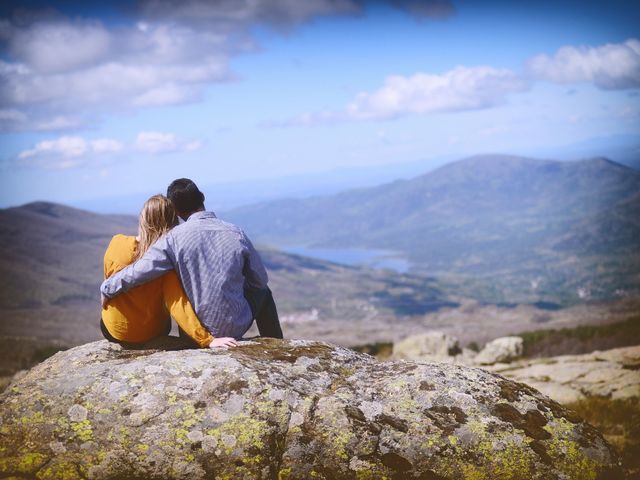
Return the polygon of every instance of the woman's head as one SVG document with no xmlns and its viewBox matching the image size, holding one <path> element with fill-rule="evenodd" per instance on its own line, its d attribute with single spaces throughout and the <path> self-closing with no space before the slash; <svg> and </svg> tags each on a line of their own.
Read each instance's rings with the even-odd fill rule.
<svg viewBox="0 0 640 480">
<path fill-rule="evenodd" d="M 151 197 L 144 204 L 139 217 L 138 244 L 136 252 L 136 260 L 142 256 L 154 242 L 166 233 L 178 223 L 178 218 L 174 208 L 170 200 L 162 195 L 158 194 Z"/>
</svg>

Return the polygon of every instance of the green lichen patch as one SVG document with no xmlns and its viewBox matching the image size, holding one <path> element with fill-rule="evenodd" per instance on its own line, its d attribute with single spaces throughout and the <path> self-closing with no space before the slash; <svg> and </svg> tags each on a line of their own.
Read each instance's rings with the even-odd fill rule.
<svg viewBox="0 0 640 480">
<path fill-rule="evenodd" d="M 265 445 L 265 436 L 269 431 L 268 424 L 263 420 L 251 417 L 244 413 L 241 413 L 223 424 L 220 427 L 208 430 L 206 433 L 216 439 L 220 448 L 228 455 L 232 454 L 235 449 L 243 451 L 260 451 Z"/>
<path fill-rule="evenodd" d="M 76 480 L 82 478 L 76 465 L 68 462 L 53 462 L 48 464 L 37 473 L 37 480 Z"/>
<path fill-rule="evenodd" d="M 71 428 L 76 438 L 83 442 L 89 441 L 93 439 L 93 427 L 91 423 L 88 419 L 78 422 L 71 422 Z"/>
<path fill-rule="evenodd" d="M 33 474 L 43 466 L 48 461 L 50 457 L 42 453 L 33 452 L 31 453 L 26 453 L 20 456 L 14 457 L 0 458 L 0 475 L 5 476 L 20 474 Z"/>
</svg>

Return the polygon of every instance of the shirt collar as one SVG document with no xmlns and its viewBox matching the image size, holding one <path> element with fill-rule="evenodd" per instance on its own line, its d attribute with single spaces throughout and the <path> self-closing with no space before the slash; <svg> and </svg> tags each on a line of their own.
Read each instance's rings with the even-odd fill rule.
<svg viewBox="0 0 640 480">
<path fill-rule="evenodd" d="M 217 218 L 214 212 L 210 211 L 200 211 L 198 212 L 191 214 L 187 220 L 187 222 L 192 220 L 196 220 L 210 218 Z"/>
</svg>

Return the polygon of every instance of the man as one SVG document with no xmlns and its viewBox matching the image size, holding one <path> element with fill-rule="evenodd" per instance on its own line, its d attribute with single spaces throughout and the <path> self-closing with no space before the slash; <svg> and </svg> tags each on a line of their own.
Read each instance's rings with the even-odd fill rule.
<svg viewBox="0 0 640 480">
<path fill-rule="evenodd" d="M 184 222 L 159 239 L 139 260 L 106 279 L 101 286 L 103 308 L 109 299 L 136 286 L 151 280 L 173 269 L 177 272 L 185 291 L 201 322 L 214 337 L 232 337 L 228 345 L 236 345 L 232 339 L 241 338 L 255 319 L 261 336 L 283 338 L 274 299 L 267 285 L 268 277 L 259 255 L 246 235 L 239 227 L 219 220 L 213 212 L 206 211 L 204 205 L 205 198 L 193 181 L 183 178 L 172 181 L 167 190 L 167 196 Z"/>
</svg>

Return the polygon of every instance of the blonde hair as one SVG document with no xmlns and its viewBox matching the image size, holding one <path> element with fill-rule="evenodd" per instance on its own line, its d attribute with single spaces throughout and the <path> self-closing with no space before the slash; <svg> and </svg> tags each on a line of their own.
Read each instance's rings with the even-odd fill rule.
<svg viewBox="0 0 640 480">
<path fill-rule="evenodd" d="M 178 218 L 175 210 L 170 200 L 164 196 L 159 194 L 153 196 L 147 200 L 143 206 L 139 217 L 138 240 L 134 260 L 139 259 L 149 248 L 154 243 L 162 236 L 178 224 Z"/>
</svg>

